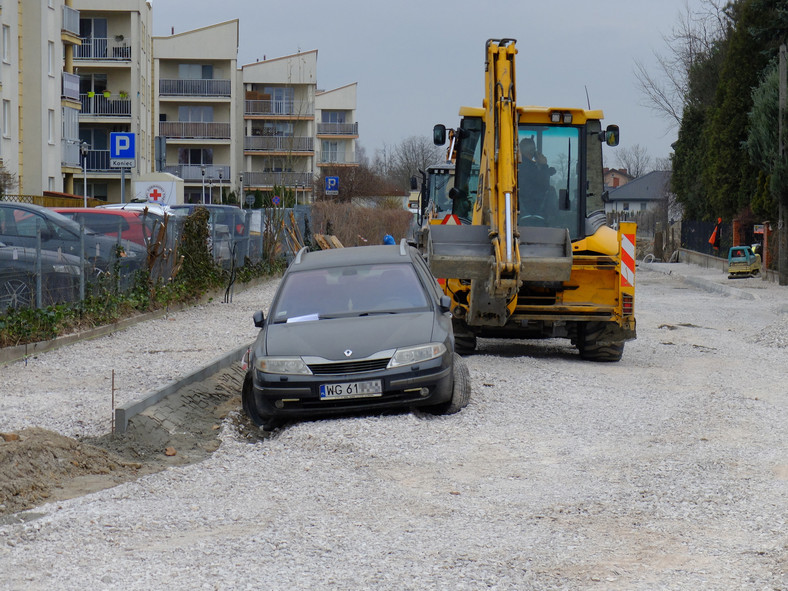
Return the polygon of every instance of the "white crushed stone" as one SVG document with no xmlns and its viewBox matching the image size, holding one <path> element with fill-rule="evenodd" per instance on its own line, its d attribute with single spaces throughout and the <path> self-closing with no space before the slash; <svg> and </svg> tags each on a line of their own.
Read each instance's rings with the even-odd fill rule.
<svg viewBox="0 0 788 591">
<path fill-rule="evenodd" d="M 788 352 L 783 339 L 788 288 L 757 283 L 752 301 L 701 290 L 680 280 L 678 264 L 670 275 L 641 268 L 637 287 L 638 340 L 627 344 L 622 362 L 602 365 L 580 361 L 568 341 L 482 341 L 478 354 L 466 358 L 472 379 L 472 403 L 456 416 L 434 417 L 419 413 L 300 422 L 290 425 L 271 438 L 251 445 L 235 433 L 232 421 L 225 422 L 220 449 L 202 463 L 174 468 L 84 497 L 36 508 L 41 517 L 22 524 L 0 525 L 0 589 L 399 589 L 603 589 L 607 590 L 776 589 L 788 588 L 788 456 L 786 450 Z M 268 307 L 275 281 L 234 296 L 233 304 L 212 303 L 123 331 L 0 368 L 0 432 L 36 425 L 74 436 L 103 434 L 109 424 L 109 370 L 115 368 L 118 403 L 138 397 L 255 338 L 251 313 Z"/>
</svg>

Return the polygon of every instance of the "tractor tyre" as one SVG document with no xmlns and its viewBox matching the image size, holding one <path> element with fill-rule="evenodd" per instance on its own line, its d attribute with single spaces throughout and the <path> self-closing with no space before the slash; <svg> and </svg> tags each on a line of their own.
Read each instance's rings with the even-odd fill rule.
<svg viewBox="0 0 788 591">
<path fill-rule="evenodd" d="M 625 343 L 623 341 L 615 342 L 598 342 L 605 331 L 605 323 L 601 322 L 588 322 L 579 326 L 576 344 L 582 359 L 591 361 L 614 362 L 620 361 L 622 357 Z"/>
</svg>

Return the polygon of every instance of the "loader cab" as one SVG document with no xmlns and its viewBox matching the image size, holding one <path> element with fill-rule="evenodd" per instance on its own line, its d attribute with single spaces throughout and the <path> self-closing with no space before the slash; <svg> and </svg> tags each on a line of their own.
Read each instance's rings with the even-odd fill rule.
<svg viewBox="0 0 788 591">
<path fill-rule="evenodd" d="M 602 112 L 577 109 L 558 110 L 539 107 L 519 107 L 518 111 L 519 121 L 517 137 L 518 165 L 518 200 L 519 206 L 518 225 L 567 228 L 573 241 L 583 238 L 591 232 L 585 220 L 592 212 L 604 210 L 602 145 L 616 145 L 618 141 L 618 128 L 613 125 L 602 131 L 601 123 Z M 470 108 L 461 120 L 459 137 L 455 150 L 456 165 L 454 187 L 450 192 L 452 211 L 465 223 L 470 220 L 478 197 L 479 174 L 484 130 L 483 118 Z M 523 142 L 533 144 L 535 153 L 526 155 Z"/>
</svg>

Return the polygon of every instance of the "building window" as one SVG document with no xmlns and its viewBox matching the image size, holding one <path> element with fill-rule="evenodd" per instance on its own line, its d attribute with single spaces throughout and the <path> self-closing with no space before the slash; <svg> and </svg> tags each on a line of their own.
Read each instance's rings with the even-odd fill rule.
<svg viewBox="0 0 788 591">
<path fill-rule="evenodd" d="M 346 113 L 343 111 L 327 111 L 323 110 L 321 114 L 322 123 L 338 123 L 342 124 L 346 122 Z"/>
<path fill-rule="evenodd" d="M 50 76 L 54 76 L 54 71 L 55 49 L 54 42 L 50 41 L 48 43 L 48 73 Z"/>
<path fill-rule="evenodd" d="M 200 79 L 208 80 L 213 78 L 213 66 L 208 64 L 209 65 L 187 63 L 183 63 L 178 65 L 178 78 L 183 80 Z"/>
<path fill-rule="evenodd" d="M 642 202 L 640 205 L 640 211 L 646 211 L 647 209 L 647 204 L 646 202 Z"/>
<path fill-rule="evenodd" d="M 183 105 L 179 107 L 178 113 L 179 121 L 184 122 L 213 122 L 213 106 Z"/>
<path fill-rule="evenodd" d="M 2 30 L 2 58 L 5 63 L 10 63 L 10 57 L 9 53 L 11 32 L 10 31 L 10 27 L 7 25 L 3 25 Z"/>
<path fill-rule="evenodd" d="M 3 137 L 10 138 L 10 119 L 11 115 L 10 111 L 11 105 L 9 100 L 3 100 L 2 107 L 2 128 Z"/>
<path fill-rule="evenodd" d="M 54 144 L 55 138 L 54 140 L 55 128 L 55 112 L 51 108 L 48 112 L 48 141 L 50 144 Z"/>
<path fill-rule="evenodd" d="M 625 211 L 629 211 L 630 207 L 630 204 L 627 202 L 623 202 L 622 205 L 622 210 Z"/>
</svg>

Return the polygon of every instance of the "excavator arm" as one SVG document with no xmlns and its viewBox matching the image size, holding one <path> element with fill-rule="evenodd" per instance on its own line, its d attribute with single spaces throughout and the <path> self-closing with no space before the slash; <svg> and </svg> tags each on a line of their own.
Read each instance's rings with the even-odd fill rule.
<svg viewBox="0 0 788 591">
<path fill-rule="evenodd" d="M 472 206 L 472 226 L 430 226 L 427 238 L 427 260 L 436 277 L 455 277 L 470 281 L 468 312 L 474 323 L 502 326 L 512 313 L 520 280 L 521 265 L 517 229 L 517 164 L 518 160 L 516 95 L 515 86 L 515 40 L 511 39 L 491 40 L 486 42 L 484 122 L 477 196 Z"/>
</svg>

